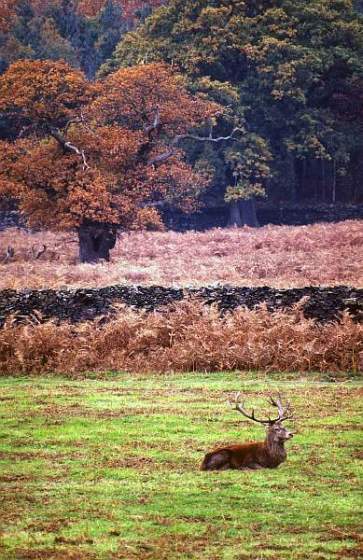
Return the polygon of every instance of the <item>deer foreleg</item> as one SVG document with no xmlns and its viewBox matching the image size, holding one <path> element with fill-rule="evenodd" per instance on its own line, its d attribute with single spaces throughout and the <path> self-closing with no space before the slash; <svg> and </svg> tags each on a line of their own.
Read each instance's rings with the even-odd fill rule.
<svg viewBox="0 0 363 560">
<path fill-rule="evenodd" d="M 257 463 L 251 463 L 251 464 L 247 466 L 243 466 L 238 470 L 255 470 L 262 469 L 263 467 L 263 466 Z"/>
</svg>

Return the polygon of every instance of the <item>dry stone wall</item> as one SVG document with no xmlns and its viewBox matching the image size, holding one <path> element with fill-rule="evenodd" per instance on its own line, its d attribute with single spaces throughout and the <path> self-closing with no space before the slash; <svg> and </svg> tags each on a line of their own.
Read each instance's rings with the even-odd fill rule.
<svg viewBox="0 0 363 560">
<path fill-rule="evenodd" d="M 299 302 L 302 298 L 306 298 L 303 308 L 304 316 L 323 322 L 338 320 L 343 310 L 347 309 L 357 321 L 363 321 L 363 290 L 343 286 L 328 288 L 311 287 L 280 290 L 267 287 L 254 288 L 226 286 L 213 286 L 194 289 L 181 289 L 156 286 L 140 287 L 118 285 L 97 289 L 86 288 L 63 290 L 27 290 L 23 291 L 5 290 L 0 291 L 0 325 L 3 325 L 6 319 L 14 315 L 16 322 L 25 322 L 35 316 L 42 321 L 50 319 L 75 322 L 90 320 L 103 316 L 108 320 L 116 312 L 115 304 L 125 304 L 134 308 L 152 311 L 190 296 L 197 297 L 206 304 L 217 304 L 222 313 L 241 306 L 246 306 L 251 309 L 265 302 L 269 310 L 286 309 Z"/>
<path fill-rule="evenodd" d="M 333 205 L 323 204 L 311 206 L 298 205 L 274 206 L 267 205 L 263 203 L 257 203 L 257 215 L 260 226 L 269 224 L 280 225 L 305 225 L 324 222 L 337 222 L 354 219 L 363 219 L 363 205 L 345 205 L 341 204 Z M 193 230 L 202 231 L 217 227 L 226 227 L 229 219 L 227 206 L 217 208 L 202 208 L 199 213 L 185 214 L 177 210 L 165 211 L 164 218 L 167 228 L 176 231 L 184 231 Z"/>
</svg>

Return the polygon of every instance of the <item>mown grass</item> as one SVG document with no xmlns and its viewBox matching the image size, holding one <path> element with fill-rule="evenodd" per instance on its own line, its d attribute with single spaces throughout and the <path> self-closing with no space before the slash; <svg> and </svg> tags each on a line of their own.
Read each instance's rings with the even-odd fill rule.
<svg viewBox="0 0 363 560">
<path fill-rule="evenodd" d="M 363 392 L 361 380 L 333 383 L 310 377 L 296 381 L 292 376 L 265 376 L 253 374 L 186 374 L 170 376 L 136 376 L 116 375 L 101 379 L 68 380 L 61 378 L 0 378 L 1 421 L 0 426 L 0 558 L 5 560 L 46 558 L 51 560 L 136 559 L 206 559 L 211 560 L 360 558 L 362 553 L 362 539 L 359 533 L 361 500 L 360 491 L 363 452 L 361 447 L 359 399 Z M 205 451 L 216 444 L 263 437 L 262 427 L 253 425 L 228 408 L 226 402 L 231 392 L 242 389 L 255 404 L 262 404 L 262 397 L 278 387 L 289 397 L 296 410 L 296 437 L 289 445 L 288 461 L 277 470 L 200 472 L 199 465 Z"/>
</svg>

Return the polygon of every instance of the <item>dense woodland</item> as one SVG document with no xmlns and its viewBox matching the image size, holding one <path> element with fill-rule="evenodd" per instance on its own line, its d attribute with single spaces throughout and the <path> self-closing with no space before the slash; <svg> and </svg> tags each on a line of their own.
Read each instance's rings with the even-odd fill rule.
<svg viewBox="0 0 363 560">
<path fill-rule="evenodd" d="M 88 79 L 93 79 L 100 65 L 109 59 L 118 43 L 126 33 L 150 15 L 152 8 L 162 4 L 159 0 L 11 0 L 3 0 L 0 9 L 0 68 L 2 72 L 13 62 L 20 59 L 62 60 L 83 71 Z"/>
<path fill-rule="evenodd" d="M 229 206 L 231 225 L 256 225 L 255 200 L 264 198 L 273 205 L 284 202 L 355 203 L 363 201 L 363 21 L 361 3 L 348 0 L 180 0 L 160 1 L 94 0 L 5 0 L 0 7 L 0 194 L 5 202 L 13 199 L 31 226 L 50 229 L 77 229 L 82 262 L 107 258 L 116 241 L 116 229 L 163 228 L 161 214 L 166 207 L 189 211 L 201 206 L 212 207 Z"/>
</svg>

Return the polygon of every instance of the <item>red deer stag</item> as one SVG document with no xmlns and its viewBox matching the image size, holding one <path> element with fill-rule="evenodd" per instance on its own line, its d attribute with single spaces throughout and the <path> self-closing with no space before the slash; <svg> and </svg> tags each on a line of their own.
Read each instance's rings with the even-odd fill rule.
<svg viewBox="0 0 363 560">
<path fill-rule="evenodd" d="M 280 464 L 286 460 L 286 451 L 284 447 L 285 441 L 293 438 L 293 433 L 282 426 L 282 422 L 293 417 L 292 409 L 289 403 L 283 406 L 280 393 L 277 398 L 270 397 L 270 403 L 278 409 L 278 416 L 274 419 L 269 418 L 264 420 L 256 418 L 254 409 L 250 414 L 245 410 L 244 403 L 240 403 L 240 393 L 237 393 L 234 403 L 235 409 L 251 420 L 266 425 L 267 429 L 266 439 L 262 442 L 253 442 L 240 445 L 234 445 L 218 448 L 206 454 L 201 466 L 201 470 L 218 470 L 235 469 L 244 470 L 266 468 L 276 468 Z"/>
</svg>

